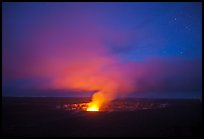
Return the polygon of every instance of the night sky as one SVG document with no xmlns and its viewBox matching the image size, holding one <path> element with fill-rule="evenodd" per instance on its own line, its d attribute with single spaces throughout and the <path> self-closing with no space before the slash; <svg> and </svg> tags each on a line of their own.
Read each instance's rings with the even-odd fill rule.
<svg viewBox="0 0 204 139">
<path fill-rule="evenodd" d="M 92 92 L 99 89 L 101 84 L 108 83 L 113 83 L 119 93 L 117 96 L 161 98 L 198 98 L 202 96 L 202 14 L 201 2 L 187 2 L 165 3 L 159 2 L 151 3 L 147 2 L 125 3 L 27 3 L 19 3 L 3 2 L 2 11 L 2 54 L 3 96 L 91 96 Z"/>
</svg>

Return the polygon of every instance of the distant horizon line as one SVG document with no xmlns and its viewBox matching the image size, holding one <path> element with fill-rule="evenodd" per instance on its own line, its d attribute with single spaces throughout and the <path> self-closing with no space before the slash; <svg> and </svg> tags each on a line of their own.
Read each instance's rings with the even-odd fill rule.
<svg viewBox="0 0 204 139">
<path fill-rule="evenodd" d="M 2 98 L 93 98 L 90 96 L 91 97 L 76 96 L 2 96 Z M 120 97 L 113 100 L 122 99 L 197 99 L 202 100 L 202 97 L 192 97 L 194 98 L 186 97 Z"/>
</svg>

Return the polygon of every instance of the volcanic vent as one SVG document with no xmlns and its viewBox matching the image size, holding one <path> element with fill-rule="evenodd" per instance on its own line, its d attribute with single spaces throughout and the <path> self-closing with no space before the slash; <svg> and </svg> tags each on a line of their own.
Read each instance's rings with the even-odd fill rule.
<svg viewBox="0 0 204 139">
<path fill-rule="evenodd" d="M 88 104 L 90 103 L 74 103 L 70 104 L 58 105 L 58 108 L 62 108 L 63 110 L 70 111 L 101 111 L 105 112 L 120 111 L 135 111 L 139 110 L 154 109 L 158 109 L 165 108 L 169 106 L 169 104 L 164 102 L 148 101 L 141 100 L 137 101 L 123 100 L 115 100 L 117 101 L 113 101 L 101 107 L 100 109 L 96 110 L 88 110 Z"/>
</svg>

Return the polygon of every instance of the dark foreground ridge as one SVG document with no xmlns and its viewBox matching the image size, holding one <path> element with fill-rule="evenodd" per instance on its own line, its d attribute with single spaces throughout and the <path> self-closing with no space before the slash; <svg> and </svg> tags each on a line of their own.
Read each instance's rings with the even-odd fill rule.
<svg viewBox="0 0 204 139">
<path fill-rule="evenodd" d="M 4 97 L 2 104 L 2 132 L 3 136 L 38 136 L 53 136 L 58 137 L 81 136 L 113 136 L 117 137 L 122 136 L 143 136 L 141 137 L 150 136 L 201 136 L 202 134 L 202 108 L 200 100 L 190 100 L 153 99 L 125 99 L 114 101 L 112 111 L 93 112 L 89 112 L 77 110 L 67 110 L 66 107 L 72 105 L 77 106 L 82 103 L 86 103 L 91 100 L 87 98 L 26 98 Z M 113 109 L 117 103 L 117 109 L 122 103 L 123 105 L 119 111 Z M 131 110 L 126 111 L 127 105 Z M 137 106 L 138 108 L 131 108 Z"/>
</svg>

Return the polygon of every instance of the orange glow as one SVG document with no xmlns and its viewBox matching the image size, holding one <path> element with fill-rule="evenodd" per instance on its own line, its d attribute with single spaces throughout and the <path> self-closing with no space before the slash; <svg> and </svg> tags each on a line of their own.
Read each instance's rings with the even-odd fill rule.
<svg viewBox="0 0 204 139">
<path fill-rule="evenodd" d="M 55 80 L 54 81 L 52 86 L 55 88 L 60 89 L 70 89 L 84 91 L 98 91 L 93 94 L 91 102 L 90 102 L 85 110 L 88 111 L 100 111 L 104 108 L 101 108 L 118 97 L 120 95 L 128 92 L 132 90 L 135 86 L 132 81 L 131 78 L 133 77 L 129 75 L 129 70 L 118 61 L 118 59 L 109 55 L 98 53 L 100 54 L 92 53 L 92 51 L 87 51 L 87 54 L 83 51 L 79 51 L 81 52 L 85 55 L 82 59 L 81 54 L 77 57 L 73 56 L 74 61 L 69 61 L 69 63 L 67 67 L 61 72 L 60 71 L 59 77 Z M 88 61 L 88 63 L 86 62 L 84 61 Z"/>
<path fill-rule="evenodd" d="M 102 92 L 100 91 L 96 93 L 95 93 L 92 98 L 92 103 L 91 101 L 88 105 L 87 111 L 99 111 L 99 110 L 102 105 L 103 103 L 104 105 L 105 99 L 105 98 Z"/>
<path fill-rule="evenodd" d="M 99 107 L 96 105 L 91 105 L 93 106 L 89 106 L 87 109 L 87 111 L 99 111 Z"/>
</svg>

